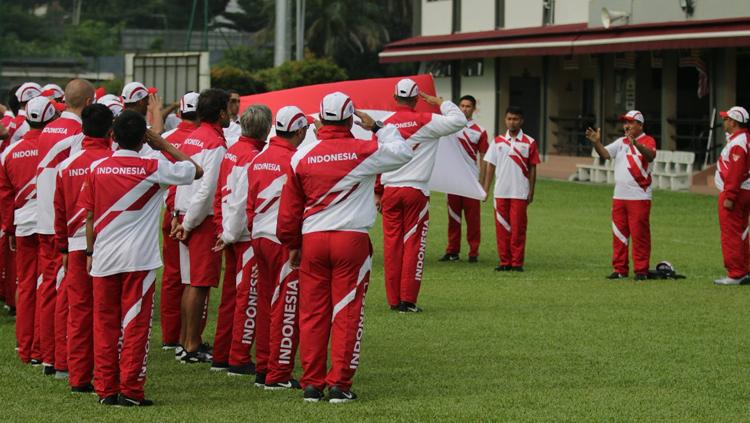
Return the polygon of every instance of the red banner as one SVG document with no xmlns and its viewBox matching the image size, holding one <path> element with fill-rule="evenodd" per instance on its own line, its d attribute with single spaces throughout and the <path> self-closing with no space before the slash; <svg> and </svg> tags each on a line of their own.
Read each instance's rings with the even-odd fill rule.
<svg viewBox="0 0 750 423">
<path fill-rule="evenodd" d="M 251 104 L 258 103 L 267 105 L 274 114 L 282 107 L 292 105 L 299 107 L 304 113 L 312 115 L 319 112 L 320 102 L 325 95 L 339 90 L 352 98 L 356 109 L 391 111 L 395 111 L 395 102 L 393 98 L 396 82 L 405 77 L 390 77 L 361 80 L 344 81 L 300 87 L 241 97 L 241 111 Z M 421 91 L 431 95 L 435 95 L 434 82 L 431 75 L 427 74 L 408 76 L 415 81 Z M 440 112 L 437 108 L 431 106 L 420 100 L 417 105 L 417 111 Z"/>
</svg>

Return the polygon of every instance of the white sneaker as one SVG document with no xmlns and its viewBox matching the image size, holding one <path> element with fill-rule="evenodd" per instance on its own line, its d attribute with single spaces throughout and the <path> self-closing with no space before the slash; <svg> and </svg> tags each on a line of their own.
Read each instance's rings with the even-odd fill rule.
<svg viewBox="0 0 750 423">
<path fill-rule="evenodd" d="M 728 277 L 721 278 L 714 281 L 715 285 L 740 285 L 749 283 L 748 275 L 745 276 L 737 279 L 736 279 Z"/>
</svg>

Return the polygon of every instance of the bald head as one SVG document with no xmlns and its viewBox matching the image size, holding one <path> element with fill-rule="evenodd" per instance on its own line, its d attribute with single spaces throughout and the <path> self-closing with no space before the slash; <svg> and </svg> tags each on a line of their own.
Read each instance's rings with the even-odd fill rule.
<svg viewBox="0 0 750 423">
<path fill-rule="evenodd" d="M 94 87 L 88 80 L 82 79 L 73 79 L 65 86 L 65 100 L 67 107 L 73 111 L 81 111 L 86 106 L 94 102 Z"/>
</svg>

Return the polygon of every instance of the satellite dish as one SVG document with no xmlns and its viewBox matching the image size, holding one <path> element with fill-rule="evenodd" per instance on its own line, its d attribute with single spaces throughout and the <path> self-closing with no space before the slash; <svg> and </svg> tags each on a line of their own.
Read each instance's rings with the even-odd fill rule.
<svg viewBox="0 0 750 423">
<path fill-rule="evenodd" d="M 601 18 L 604 28 L 609 29 L 614 22 L 621 21 L 627 21 L 630 15 L 628 12 L 612 10 L 611 12 L 607 7 L 603 7 L 601 11 Z"/>
</svg>

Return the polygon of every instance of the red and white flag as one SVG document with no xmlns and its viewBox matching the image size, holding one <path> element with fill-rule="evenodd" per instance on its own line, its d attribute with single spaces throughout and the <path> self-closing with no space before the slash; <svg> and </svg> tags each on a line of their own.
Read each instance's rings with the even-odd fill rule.
<svg viewBox="0 0 750 423">
<path fill-rule="evenodd" d="M 325 95 L 337 91 L 347 94 L 352 100 L 357 110 L 364 111 L 376 120 L 384 121 L 395 112 L 396 104 L 393 98 L 394 87 L 401 77 L 346 81 L 313 85 L 241 97 L 241 110 L 252 104 L 266 104 L 274 115 L 282 107 L 292 105 L 299 107 L 303 112 L 313 117 L 318 117 L 321 100 Z M 471 198 L 484 199 L 486 195 L 469 164 L 463 159 L 460 145 L 448 137 L 441 139 L 434 168 L 430 182 L 430 189 L 434 191 L 455 194 Z M 419 87 L 420 91 L 435 96 L 434 82 L 430 74 L 409 76 Z M 354 124 L 352 131 L 356 137 L 369 140 L 373 134 Z M 415 110 L 439 113 L 439 109 L 420 100 Z M 316 138 L 311 128 L 304 143 Z"/>
</svg>

